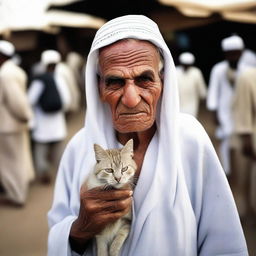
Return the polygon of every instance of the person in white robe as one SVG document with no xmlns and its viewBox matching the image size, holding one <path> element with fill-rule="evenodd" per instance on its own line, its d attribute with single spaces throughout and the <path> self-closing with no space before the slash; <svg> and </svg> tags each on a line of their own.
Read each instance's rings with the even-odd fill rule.
<svg viewBox="0 0 256 256">
<path fill-rule="evenodd" d="M 39 103 L 40 98 L 43 92 L 45 86 L 42 80 L 35 78 L 29 87 L 28 94 L 29 101 L 34 110 L 34 118 L 31 123 L 32 135 L 32 139 L 34 142 L 34 153 L 35 165 L 38 177 L 44 183 L 48 184 L 51 179 L 50 171 L 52 167 L 58 165 L 62 152 L 63 154 L 64 140 L 67 135 L 67 128 L 65 116 L 65 112 L 69 107 L 71 99 L 68 87 L 64 79 L 55 72 L 56 65 L 60 60 L 60 54 L 54 50 L 45 50 L 41 56 L 41 61 L 45 68 L 46 72 L 53 73 L 53 77 L 62 102 L 62 107 L 60 110 L 50 113 L 43 111 Z"/>
<path fill-rule="evenodd" d="M 82 55 L 77 52 L 73 51 L 72 51 L 68 53 L 66 58 L 66 62 L 70 69 L 72 70 L 76 80 L 79 90 L 80 104 L 80 109 L 85 108 L 86 111 L 85 89 L 85 81 L 84 77 L 86 60 Z"/>
<path fill-rule="evenodd" d="M 233 197 L 226 178 L 210 140 L 204 129 L 195 118 L 190 115 L 179 113 L 178 100 L 178 89 L 176 81 L 176 69 L 170 52 L 155 22 L 143 15 L 127 15 L 110 20 L 97 31 L 87 60 L 86 73 L 86 95 L 88 104 L 85 125 L 70 141 L 63 155 L 56 180 L 53 203 L 48 215 L 49 228 L 48 245 L 48 256 L 95 255 L 95 242 L 92 236 L 98 232 L 109 222 L 125 214 L 131 204 L 133 213 L 131 231 L 121 250 L 121 256 L 162 255 L 192 256 L 199 255 L 230 255 L 243 256 L 248 255 L 246 243 Z M 139 178 L 133 193 L 129 189 L 103 191 L 99 188 L 89 191 L 83 186 L 84 180 L 93 169 L 95 162 L 93 147 L 94 142 L 105 148 L 120 148 L 131 135 L 135 141 L 134 158 L 139 168 Z M 115 111 L 111 112 L 107 103 L 112 94 L 106 95 L 107 84 L 119 86 L 120 82 L 124 87 L 119 91 L 122 95 L 120 100 L 116 99 L 129 114 L 124 117 L 114 118 Z M 159 100 L 149 104 L 154 114 L 150 115 L 151 127 L 144 118 L 149 115 L 135 114 L 136 104 L 146 106 L 147 99 L 141 96 L 147 97 L 153 86 Z M 159 52 L 163 56 L 164 73 L 158 71 Z M 136 130 L 143 127 L 147 129 L 140 132 L 118 132 L 126 130 Z M 136 84 L 148 83 L 152 86 L 142 88 Z M 102 213 L 99 209 L 104 202 L 105 207 Z M 94 196 L 97 203 L 92 205 Z M 106 77 L 98 75 L 110 74 Z M 97 213 L 91 215 L 96 209 Z"/>
<path fill-rule="evenodd" d="M 56 67 L 56 75 L 66 82 L 65 83 L 69 86 L 68 87 L 71 100 L 70 101 L 69 108 L 65 111 L 68 113 L 72 113 L 74 114 L 79 110 L 81 97 L 80 96 L 80 91 L 79 86 L 76 79 L 75 75 L 73 71 L 67 63 L 67 62 L 63 60 L 59 62 Z"/>
<path fill-rule="evenodd" d="M 9 42 L 4 40 L 0 40 L 0 118 L 1 122 L 0 127 L 0 184 L 4 189 L 5 193 L 4 197 L 10 201 L 21 206 L 25 204 L 26 202 L 30 182 L 35 178 L 34 169 L 30 144 L 29 133 L 29 123 L 32 118 L 32 110 L 30 106 L 26 92 L 27 88 L 27 76 L 24 70 L 15 64 L 11 59 L 15 51 L 14 45 Z"/>
<path fill-rule="evenodd" d="M 177 75 L 179 92 L 180 106 L 180 110 L 181 112 L 190 114 L 197 118 L 198 115 L 200 101 L 206 98 L 206 93 L 207 93 L 205 81 L 202 73 L 200 69 L 194 66 L 195 58 L 193 54 L 189 52 L 183 52 L 179 57 L 179 61 L 180 65 L 177 68 Z"/>
<path fill-rule="evenodd" d="M 235 149 L 235 145 L 232 145 L 233 122 L 232 109 L 232 104 L 236 79 L 240 72 L 255 63 L 253 59 L 253 54 L 244 49 L 245 47 L 242 38 L 236 35 L 235 35 L 222 39 L 221 46 L 226 59 L 214 65 L 211 71 L 210 76 L 207 99 L 207 108 L 214 113 L 214 117 L 217 127 L 216 136 L 220 141 L 220 149 L 219 149 L 221 161 L 225 172 L 228 175 L 232 174 L 230 163 L 232 155 Z"/>
<path fill-rule="evenodd" d="M 82 55 L 76 52 L 72 51 L 67 54 L 66 61 L 67 64 L 73 72 L 75 76 L 76 81 L 79 86 L 80 91 L 83 91 L 84 93 L 84 70 L 85 62 L 86 62 Z"/>
<path fill-rule="evenodd" d="M 234 97 L 233 105 L 234 125 L 234 132 L 238 135 L 239 141 L 239 150 L 241 151 L 240 157 L 240 163 L 242 163 L 240 172 L 238 174 L 238 185 L 239 191 L 241 195 L 241 199 L 238 203 L 245 206 L 242 209 L 241 205 L 240 207 L 243 211 L 241 215 L 245 219 L 256 222 L 256 202 L 255 198 L 256 190 L 256 120 L 255 116 L 256 108 L 256 68 L 248 68 L 238 77 L 237 82 L 236 89 Z M 241 156 L 243 154 L 244 160 Z"/>
</svg>

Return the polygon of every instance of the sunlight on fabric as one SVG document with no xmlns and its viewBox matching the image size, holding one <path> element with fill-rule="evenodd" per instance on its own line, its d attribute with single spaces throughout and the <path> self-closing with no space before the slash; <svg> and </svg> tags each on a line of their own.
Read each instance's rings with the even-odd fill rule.
<svg viewBox="0 0 256 256">
<path fill-rule="evenodd" d="M 255 23 L 255 16 L 256 0 L 214 0 L 216 1 L 208 0 L 158 0 L 160 3 L 177 8 L 183 15 L 191 17 L 208 17 L 213 14 L 216 13 L 220 14 L 224 19 L 226 19 L 240 22 L 244 22 Z"/>
<path fill-rule="evenodd" d="M 253 7 L 256 5 L 256 1 L 254 0 L 213 0 L 215 1 L 209 0 L 159 0 L 159 2 L 167 5 L 171 5 L 179 7 L 199 7 L 204 8 L 208 10 L 217 11 L 217 10 L 221 11 L 223 7 L 232 10 L 236 9 L 239 10 L 239 8 L 248 8 Z"/>
<path fill-rule="evenodd" d="M 48 24 L 52 26 L 64 26 L 71 27 L 90 28 L 97 29 L 101 27 L 106 21 L 103 19 L 89 15 L 86 14 L 63 11 L 55 10 L 50 10 L 44 15 L 46 15 L 47 23 Z"/>
<path fill-rule="evenodd" d="M 73 2 L 77 2 L 78 0 L 12 0 L 0 0 L 0 33 L 9 33 L 10 31 L 27 30 L 41 30 L 45 31 L 52 32 L 56 31 L 56 26 L 82 27 L 86 27 L 93 28 L 97 29 L 105 23 L 104 19 L 97 18 L 90 15 L 82 14 L 78 14 L 70 12 L 58 11 L 47 11 L 51 5 L 64 5 Z"/>
</svg>

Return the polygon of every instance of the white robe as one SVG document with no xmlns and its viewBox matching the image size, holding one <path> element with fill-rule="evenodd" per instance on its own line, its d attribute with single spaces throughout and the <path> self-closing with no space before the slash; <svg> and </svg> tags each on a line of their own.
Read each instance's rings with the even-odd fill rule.
<svg viewBox="0 0 256 256">
<path fill-rule="evenodd" d="M 223 167 L 227 175 L 230 173 L 230 137 L 233 132 L 234 126 L 233 121 L 232 106 L 234 98 L 235 85 L 232 86 L 227 77 L 228 63 L 227 61 L 223 61 L 216 64 L 212 69 L 210 76 L 209 86 L 207 98 L 207 108 L 212 111 L 217 111 L 217 115 L 220 123 L 216 130 L 216 137 L 222 140 L 220 147 L 220 153 Z M 235 76 L 238 77 L 240 73 L 248 67 L 256 64 L 256 59 L 255 54 L 250 51 L 245 50 L 239 60 L 238 65 L 237 71 L 235 72 Z"/>
<path fill-rule="evenodd" d="M 7 197 L 13 201 L 22 204 L 26 201 L 29 184 L 35 177 L 30 145 L 28 124 L 32 117 L 32 110 L 29 104 L 26 93 L 27 77 L 24 71 L 10 60 L 4 62 L 0 68 L 0 147 L 0 182 L 3 186 L 6 192 Z"/>
<path fill-rule="evenodd" d="M 189 67 L 188 70 L 184 70 L 183 66 L 178 66 L 177 69 L 177 75 L 179 92 L 180 102 L 180 110 L 181 112 L 190 114 L 194 116 L 195 117 L 197 117 L 198 113 L 199 104 L 201 99 L 205 99 L 206 95 L 206 87 L 204 79 L 201 70 L 196 67 Z"/>
<path fill-rule="evenodd" d="M 228 63 L 227 61 L 223 61 L 214 65 L 211 71 L 207 99 L 207 109 L 216 111 L 221 125 L 217 128 L 216 135 L 218 138 L 223 139 L 231 135 L 233 131 L 233 124 L 232 107 L 235 87 L 231 85 L 227 78 Z M 251 52 L 252 51 L 245 50 L 242 55 L 238 63 L 238 68 L 236 74 L 237 77 L 242 71 L 251 66 L 256 66 L 256 55 Z"/>
<path fill-rule="evenodd" d="M 68 87 L 64 80 L 59 76 L 55 74 L 54 77 L 56 84 L 58 90 L 63 104 L 63 109 L 60 110 L 53 113 L 47 113 L 42 110 L 38 104 L 39 99 L 43 91 L 44 86 L 42 81 L 38 80 L 34 80 L 31 84 L 28 91 L 28 96 L 30 104 L 33 106 L 34 114 L 34 118 L 31 123 L 32 129 L 32 137 L 36 142 L 45 143 L 50 142 L 61 141 L 65 138 L 67 134 L 67 130 L 65 116 L 65 110 L 68 108 L 71 101 L 71 98 Z"/>
<path fill-rule="evenodd" d="M 98 49 L 124 38 L 136 38 L 150 41 L 160 48 L 164 58 L 165 69 L 163 94 L 159 103 L 156 121 L 157 125 L 157 131 L 149 145 L 144 160 L 139 179 L 134 192 L 133 220 L 130 234 L 124 245 L 121 256 L 164 255 L 190 256 L 197 255 L 230 255 L 243 256 L 248 254 L 243 233 L 233 198 L 231 192 L 212 145 L 202 126 L 191 116 L 179 114 L 178 101 L 178 90 L 176 82 L 176 72 L 172 57 L 155 23 L 144 16 L 136 15 L 129 15 L 109 21 L 97 32 L 87 61 L 86 74 L 86 93 L 88 105 L 85 126 L 69 143 L 63 155 L 57 177 L 52 208 L 48 214 L 48 218 L 50 229 L 48 241 L 48 256 L 65 256 L 76 255 L 70 250 L 69 239 L 70 227 L 78 215 L 80 204 L 80 189 L 84 179 L 93 168 L 95 161 L 93 146 L 94 142 L 106 148 L 115 148 L 120 146 L 115 136 L 109 107 L 101 102 L 98 94 L 96 73 Z M 95 246 L 93 242 L 87 249 L 84 255 L 94 255 Z"/>
<path fill-rule="evenodd" d="M 56 72 L 58 76 L 62 78 L 65 82 L 69 90 L 69 94 L 71 99 L 70 102 L 67 112 L 76 112 L 79 110 L 80 102 L 80 93 L 78 84 L 73 71 L 68 65 L 68 64 L 64 62 L 61 62 L 57 64 L 56 68 Z"/>
</svg>

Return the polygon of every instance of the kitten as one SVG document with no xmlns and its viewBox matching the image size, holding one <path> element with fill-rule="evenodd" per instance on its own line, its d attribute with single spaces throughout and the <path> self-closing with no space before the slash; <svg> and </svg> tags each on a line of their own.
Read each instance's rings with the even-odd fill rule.
<svg viewBox="0 0 256 256">
<path fill-rule="evenodd" d="M 104 150 L 101 146 L 94 144 L 95 157 L 97 162 L 95 166 L 94 170 L 87 180 L 87 185 L 89 189 L 99 186 L 104 186 L 105 189 L 109 189 L 113 188 L 118 189 L 124 186 L 129 185 L 134 185 L 134 176 L 137 167 L 135 162 L 133 159 L 133 141 L 131 138 L 122 149 L 112 149 Z M 120 252 L 122 246 L 128 235 L 130 230 L 131 220 L 131 211 L 123 217 L 119 219 L 114 223 L 107 226 L 100 234 L 96 236 L 97 250 L 97 256 L 118 256 Z"/>
</svg>

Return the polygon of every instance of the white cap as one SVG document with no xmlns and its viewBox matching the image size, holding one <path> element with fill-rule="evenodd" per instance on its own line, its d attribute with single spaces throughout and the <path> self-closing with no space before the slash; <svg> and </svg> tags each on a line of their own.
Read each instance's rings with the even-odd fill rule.
<svg viewBox="0 0 256 256">
<path fill-rule="evenodd" d="M 195 58 L 193 54 L 189 52 L 186 52 L 182 53 L 179 57 L 179 61 L 181 64 L 190 65 L 194 64 Z"/>
<path fill-rule="evenodd" d="M 15 48 L 13 44 L 9 42 L 4 40 L 0 40 L 0 53 L 2 53 L 2 54 L 10 57 L 14 54 L 15 50 Z"/>
<path fill-rule="evenodd" d="M 223 39 L 221 42 L 221 46 L 223 51 L 241 50 L 245 49 L 244 48 L 244 43 L 242 38 L 236 35 L 234 35 Z"/>
<path fill-rule="evenodd" d="M 57 64 L 59 61 L 60 63 L 61 57 L 60 53 L 54 50 L 44 50 L 46 51 L 42 52 L 41 56 L 41 60 L 42 64 L 44 64 L 46 66 L 50 64 Z"/>
</svg>

